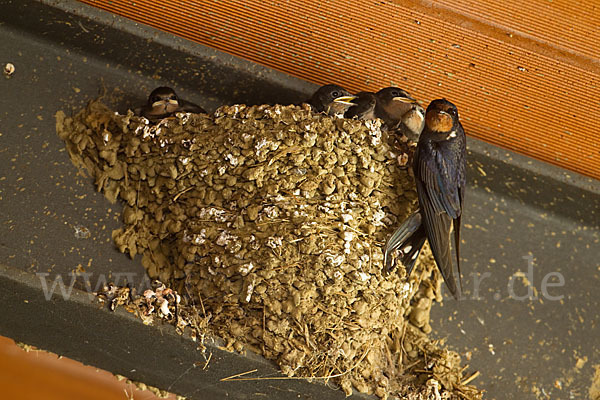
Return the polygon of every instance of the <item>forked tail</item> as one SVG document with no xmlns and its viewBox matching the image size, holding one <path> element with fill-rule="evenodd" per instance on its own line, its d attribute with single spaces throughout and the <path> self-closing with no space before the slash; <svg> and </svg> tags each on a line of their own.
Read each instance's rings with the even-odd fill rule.
<svg viewBox="0 0 600 400">
<path fill-rule="evenodd" d="M 398 249 L 400 254 L 398 259 L 406 268 L 407 275 L 410 275 L 412 270 L 426 239 L 426 234 L 421 222 L 421 214 L 417 211 L 407 218 L 402 224 L 392 235 L 389 239 L 384 249 L 384 273 L 387 274 L 392 270 L 392 252 Z"/>
</svg>

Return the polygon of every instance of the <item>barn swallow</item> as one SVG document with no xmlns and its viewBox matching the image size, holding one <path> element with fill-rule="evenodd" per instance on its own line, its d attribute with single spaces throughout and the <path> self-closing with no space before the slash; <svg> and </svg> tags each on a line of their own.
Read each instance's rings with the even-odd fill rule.
<svg viewBox="0 0 600 400">
<path fill-rule="evenodd" d="M 405 136 L 413 141 L 418 141 L 420 135 L 424 128 L 425 124 L 425 111 L 423 107 L 419 104 L 415 102 L 411 105 L 411 109 L 405 114 L 403 116 L 401 120 L 401 124 L 398 125 L 397 129 Z"/>
<path fill-rule="evenodd" d="M 377 118 L 375 114 L 375 110 L 377 99 L 375 93 L 371 92 L 358 92 L 350 102 L 354 104 L 348 108 L 344 115 L 345 118 L 353 118 L 355 117 L 360 120 L 371 120 Z"/>
<path fill-rule="evenodd" d="M 149 96 L 147 104 L 137 109 L 136 110 L 136 114 L 144 117 L 150 120 L 157 120 L 166 118 L 178 112 L 201 113 L 206 113 L 206 111 L 199 106 L 186 100 L 180 99 L 172 88 L 168 87 L 159 87 L 154 89 Z"/>
<path fill-rule="evenodd" d="M 377 103 L 374 115 L 383 120 L 388 130 L 394 130 L 399 131 L 415 141 L 423 129 L 424 125 L 424 118 L 425 114 L 422 106 L 419 105 L 416 100 L 405 91 L 396 87 L 388 87 L 380 90 L 376 93 Z"/>
<path fill-rule="evenodd" d="M 460 231 L 464 194 L 466 183 L 466 139 L 463 128 L 459 120 L 457 108 L 444 98 L 430 102 L 425 115 L 425 127 L 418 141 L 413 166 L 420 209 L 409 217 L 394 233 L 387 242 L 384 252 L 384 272 L 388 274 L 391 264 L 391 251 L 400 250 L 400 260 L 410 273 L 426 238 L 428 240 L 436 263 L 449 290 L 455 298 L 459 298 L 461 285 L 457 287 L 454 275 L 450 246 L 451 222 L 453 226 L 459 284 L 461 279 L 460 266 Z"/>
<path fill-rule="evenodd" d="M 337 85 L 333 84 L 328 84 L 319 88 L 306 103 L 310 105 L 314 112 L 325 113 L 331 116 L 343 115 L 348 108 L 354 104 L 351 102 L 355 97 L 351 95 L 348 91 Z"/>
</svg>

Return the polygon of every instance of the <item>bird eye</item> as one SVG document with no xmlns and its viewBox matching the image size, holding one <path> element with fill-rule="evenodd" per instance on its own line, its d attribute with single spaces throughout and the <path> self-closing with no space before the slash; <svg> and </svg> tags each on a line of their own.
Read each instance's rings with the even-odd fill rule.
<svg viewBox="0 0 600 400">
<path fill-rule="evenodd" d="M 340 96 L 340 93 L 338 91 L 334 91 L 332 94 L 333 97 L 336 98 Z"/>
<path fill-rule="evenodd" d="M 170 96 L 170 99 L 173 100 L 178 100 L 177 95 L 174 94 Z"/>
<path fill-rule="evenodd" d="M 395 97 L 399 97 L 400 95 L 401 94 L 397 91 L 392 91 L 392 96 Z"/>
</svg>

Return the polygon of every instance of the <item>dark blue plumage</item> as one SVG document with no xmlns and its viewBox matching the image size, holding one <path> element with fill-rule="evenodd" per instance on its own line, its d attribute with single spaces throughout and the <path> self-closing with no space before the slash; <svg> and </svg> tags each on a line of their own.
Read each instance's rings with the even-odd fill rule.
<svg viewBox="0 0 600 400">
<path fill-rule="evenodd" d="M 460 281 L 460 229 L 466 182 L 466 138 L 455 105 L 444 99 L 432 101 L 426 110 L 425 127 L 419 139 L 413 165 L 420 209 L 401 225 L 388 241 L 385 251 L 385 270 L 390 269 L 390 253 L 398 248 L 401 253 L 400 260 L 410 272 L 426 237 L 429 241 L 435 261 L 450 291 L 455 298 L 461 296 L 454 277 L 450 245 L 451 224 L 453 224 L 458 272 Z"/>
</svg>

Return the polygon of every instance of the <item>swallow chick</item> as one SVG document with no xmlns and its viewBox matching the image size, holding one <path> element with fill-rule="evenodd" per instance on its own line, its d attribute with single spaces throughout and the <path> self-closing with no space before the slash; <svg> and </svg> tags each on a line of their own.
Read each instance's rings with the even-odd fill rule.
<svg viewBox="0 0 600 400">
<path fill-rule="evenodd" d="M 150 93 L 147 104 L 135 110 L 136 115 L 142 116 L 150 120 L 157 120 L 169 117 L 178 112 L 201 113 L 207 113 L 204 109 L 197 105 L 188 101 L 179 98 L 173 89 L 169 87 L 158 87 Z"/>
<path fill-rule="evenodd" d="M 354 105 L 351 105 L 344 114 L 344 118 L 356 118 L 360 120 L 369 120 L 376 119 L 375 110 L 377 99 L 375 93 L 371 92 L 358 92 L 350 102 Z"/>
<path fill-rule="evenodd" d="M 375 111 L 375 115 L 383 120 L 388 130 L 394 130 L 399 131 L 412 140 L 416 140 L 423 130 L 425 113 L 423 107 L 418 104 L 416 100 L 405 91 L 396 87 L 388 87 L 380 90 L 376 93 L 377 103 Z"/>
<path fill-rule="evenodd" d="M 325 113 L 331 116 L 343 116 L 348 108 L 354 105 L 351 101 L 355 99 L 346 89 L 334 84 L 328 84 L 319 88 L 312 96 L 312 97 L 305 102 L 310 105 L 313 111 L 321 113 Z"/>
<path fill-rule="evenodd" d="M 466 138 L 455 105 L 445 99 L 439 99 L 430 103 L 425 114 L 425 126 L 417 145 L 413 166 L 420 209 L 405 221 L 391 236 L 384 249 L 384 272 L 388 273 L 391 266 L 391 253 L 397 249 L 400 253 L 400 260 L 410 274 L 424 242 L 428 240 L 437 266 L 449 290 L 456 299 L 460 297 L 460 232 L 464 193 L 466 185 Z M 453 228 L 459 285 L 455 281 L 450 245 L 450 235 Z"/>
<path fill-rule="evenodd" d="M 417 142 L 422 131 L 423 131 L 425 124 L 425 111 L 423 107 L 419 104 L 415 102 L 411 105 L 411 109 L 405 114 L 403 116 L 401 120 L 401 124 L 398 125 L 396 129 L 409 139 L 415 142 Z"/>
</svg>

